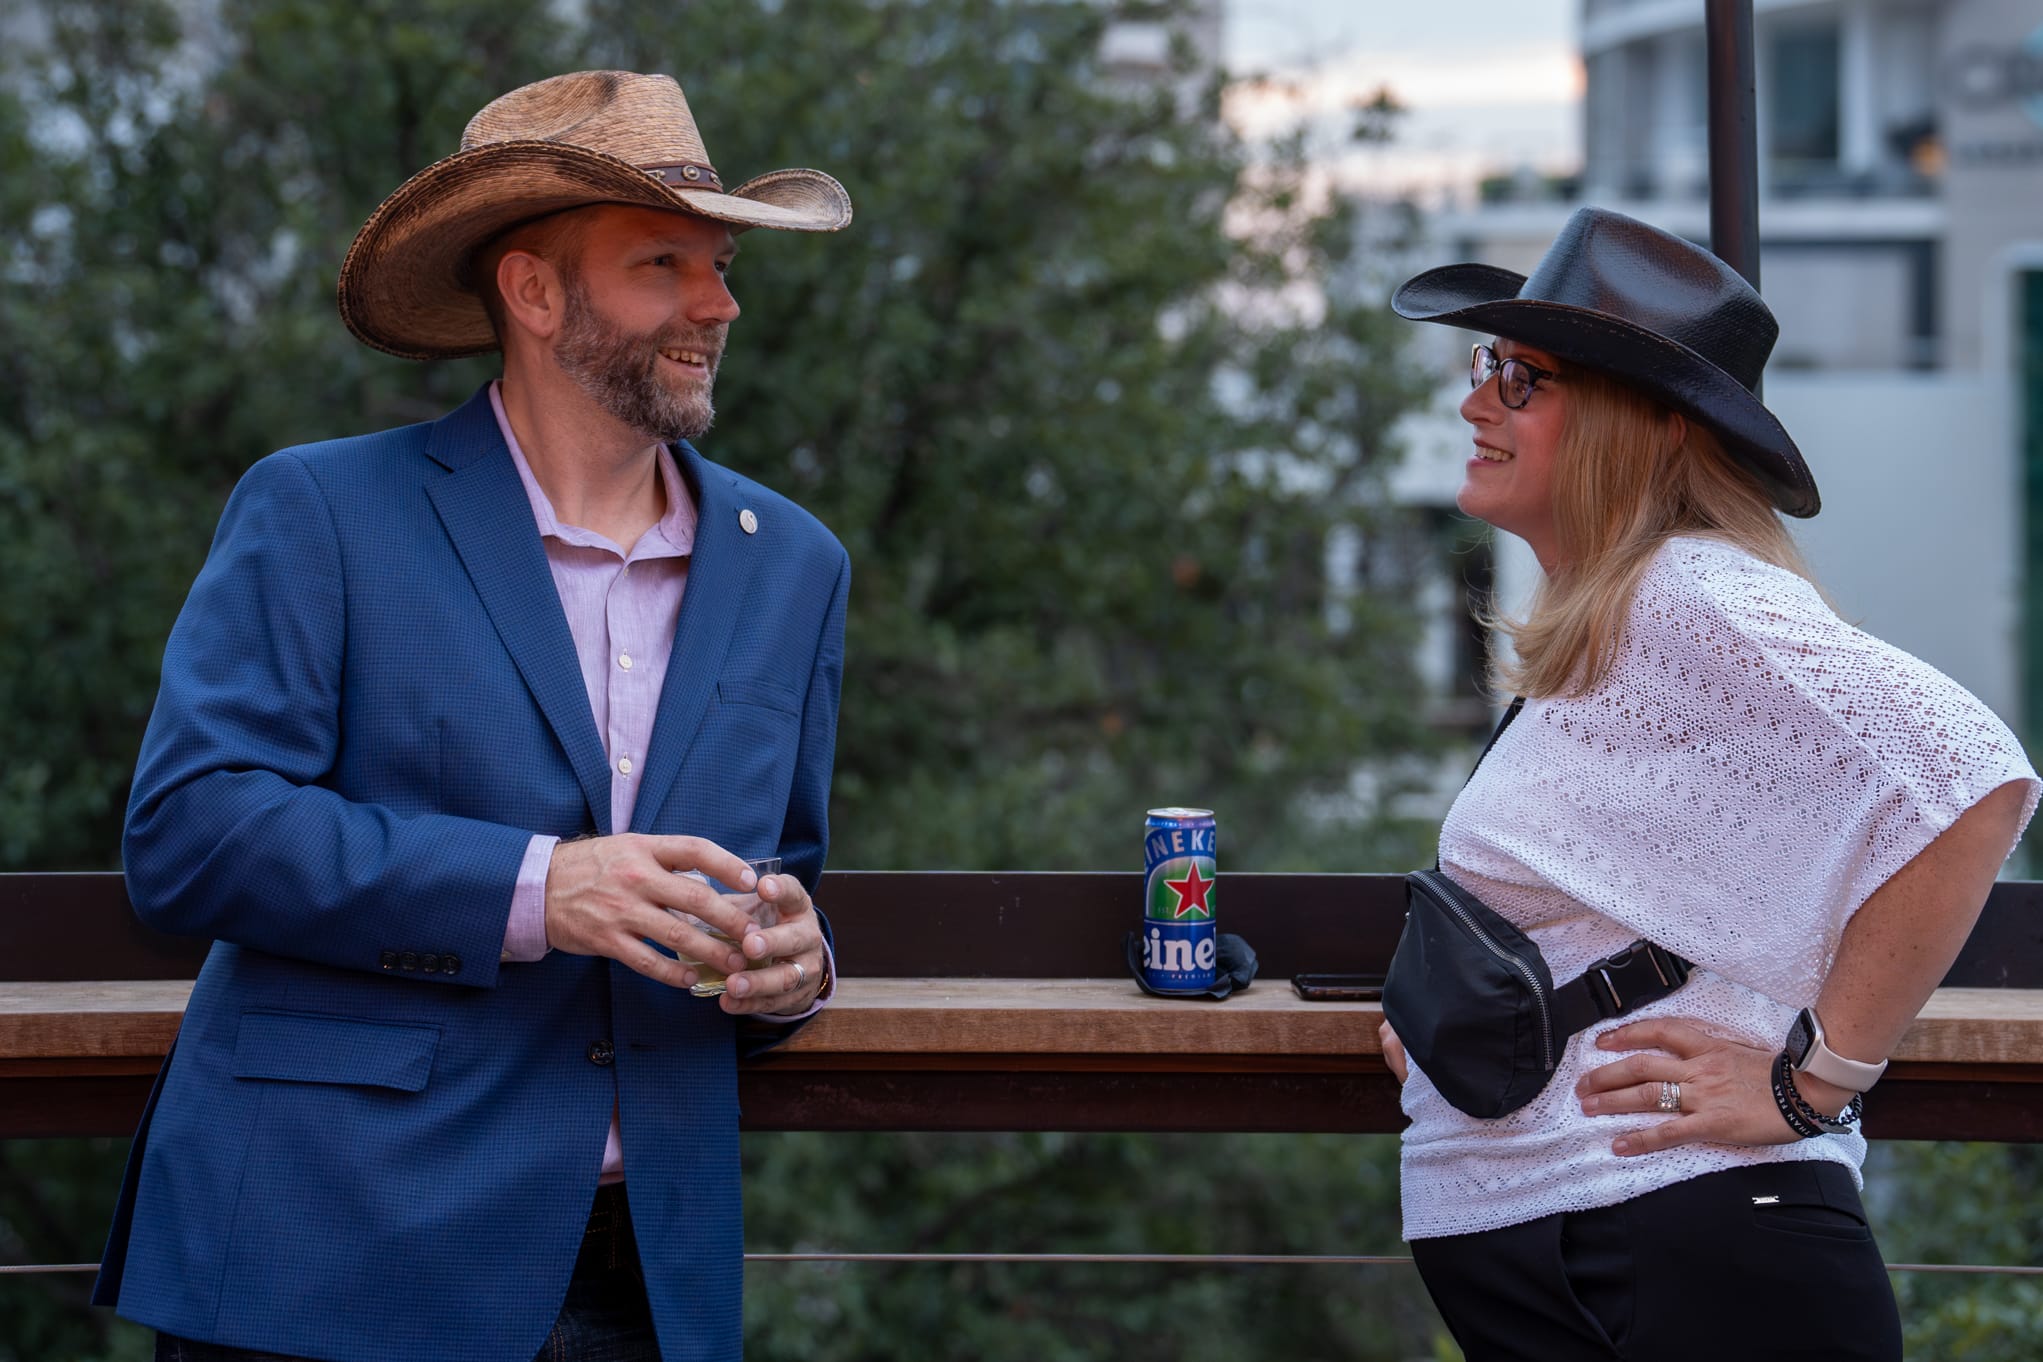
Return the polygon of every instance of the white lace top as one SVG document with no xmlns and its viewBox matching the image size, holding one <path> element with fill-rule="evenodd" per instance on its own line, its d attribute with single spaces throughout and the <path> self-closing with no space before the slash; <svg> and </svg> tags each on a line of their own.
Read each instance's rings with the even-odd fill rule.
<svg viewBox="0 0 2043 1362">
<path fill-rule="evenodd" d="M 1528 702 L 1453 805 L 1441 832 L 1442 868 L 1539 945 L 1558 984 L 1572 980 L 1591 962 L 1644 935 L 1699 965 L 1673 996 L 1574 1035 L 1548 1085 L 1530 1104 L 1499 1120 L 1470 1119 L 1449 1105 L 1415 1066 L 1403 1092 L 1402 1199 L 1407 1240 L 1477 1231 L 1614 1203 L 1711 1171 L 1778 1160 L 1833 1159 L 1857 1171 L 1866 1146 L 1855 1133 L 1763 1147 L 1689 1146 L 1621 1160 L 1609 1150 L 1616 1135 L 1667 1116 L 1583 1116 L 1572 1090 L 1584 1069 L 1622 1057 L 1593 1048 L 1600 1032 L 1652 1015 L 1679 1016 L 1766 1047 L 1778 1046 L 1798 1008 L 1814 1003 L 1845 924 L 1867 896 L 1982 796 L 2013 779 L 2031 782 L 2023 824 L 2037 803 L 2037 775 L 2009 729 L 1969 692 L 1924 663 L 1840 621 L 1808 582 L 1714 539 L 1676 538 L 1646 570 L 1607 683 L 1585 697 Z"/>
</svg>

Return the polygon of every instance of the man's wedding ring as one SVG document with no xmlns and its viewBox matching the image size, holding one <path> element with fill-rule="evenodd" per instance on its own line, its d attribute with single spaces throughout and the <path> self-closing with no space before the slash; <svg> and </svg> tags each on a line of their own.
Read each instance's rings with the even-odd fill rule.
<svg viewBox="0 0 2043 1362">
<path fill-rule="evenodd" d="M 805 968 L 799 960 L 789 961 L 796 974 L 795 992 L 805 988 L 807 979 L 807 973 Z"/>
</svg>

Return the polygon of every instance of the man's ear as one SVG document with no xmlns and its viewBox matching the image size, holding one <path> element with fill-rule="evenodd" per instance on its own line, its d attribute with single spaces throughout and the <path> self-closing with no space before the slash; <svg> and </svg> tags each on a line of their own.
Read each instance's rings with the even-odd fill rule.
<svg viewBox="0 0 2043 1362">
<path fill-rule="evenodd" d="M 563 319 L 564 293 L 558 273 L 550 263 L 532 252 L 514 249 L 505 253 L 498 262 L 495 283 L 502 299 L 506 326 L 516 328 L 539 340 L 549 340 L 557 333 Z"/>
</svg>

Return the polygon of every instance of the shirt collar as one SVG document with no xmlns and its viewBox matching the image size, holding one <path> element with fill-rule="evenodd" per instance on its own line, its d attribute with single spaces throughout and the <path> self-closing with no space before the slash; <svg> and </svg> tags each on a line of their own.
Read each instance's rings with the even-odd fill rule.
<svg viewBox="0 0 2043 1362">
<path fill-rule="evenodd" d="M 657 469 L 665 499 L 666 512 L 628 552 L 631 559 L 691 554 L 698 513 L 686 481 L 682 478 L 670 448 L 663 444 L 657 448 Z M 547 495 L 535 477 L 510 422 L 501 398 L 500 381 L 492 381 L 489 388 L 491 408 L 522 483 L 540 535 L 584 547 L 618 547 L 590 530 L 560 522 Z"/>
</svg>

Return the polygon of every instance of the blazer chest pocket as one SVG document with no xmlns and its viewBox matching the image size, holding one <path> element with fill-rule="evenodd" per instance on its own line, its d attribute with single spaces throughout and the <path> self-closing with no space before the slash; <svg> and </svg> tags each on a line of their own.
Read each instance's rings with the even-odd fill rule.
<svg viewBox="0 0 2043 1362">
<path fill-rule="evenodd" d="M 791 687 L 761 680 L 718 681 L 715 717 L 704 737 L 714 736 L 714 759 L 722 780 L 737 780 L 736 767 L 746 768 L 746 778 L 759 779 L 770 768 L 790 769 L 797 745 L 801 719 L 801 696 Z"/>
<path fill-rule="evenodd" d="M 688 828 L 717 840 L 734 839 L 747 856 L 760 855 L 779 841 L 781 822 L 794 776 L 801 731 L 801 694 L 791 686 L 760 679 L 718 680 L 714 711 L 689 759 L 690 779 L 707 780 L 731 796 L 708 823 Z"/>
<path fill-rule="evenodd" d="M 800 714 L 800 696 L 792 687 L 765 680 L 720 680 L 717 684 L 717 696 L 721 706 L 754 706 L 777 711 L 798 719 Z"/>
<path fill-rule="evenodd" d="M 439 1028 L 303 1013 L 253 1011 L 242 1013 L 231 1070 L 235 1078 L 319 1084 L 370 1086 L 408 1092 L 422 1091 L 428 1082 L 439 1039 Z"/>
</svg>

